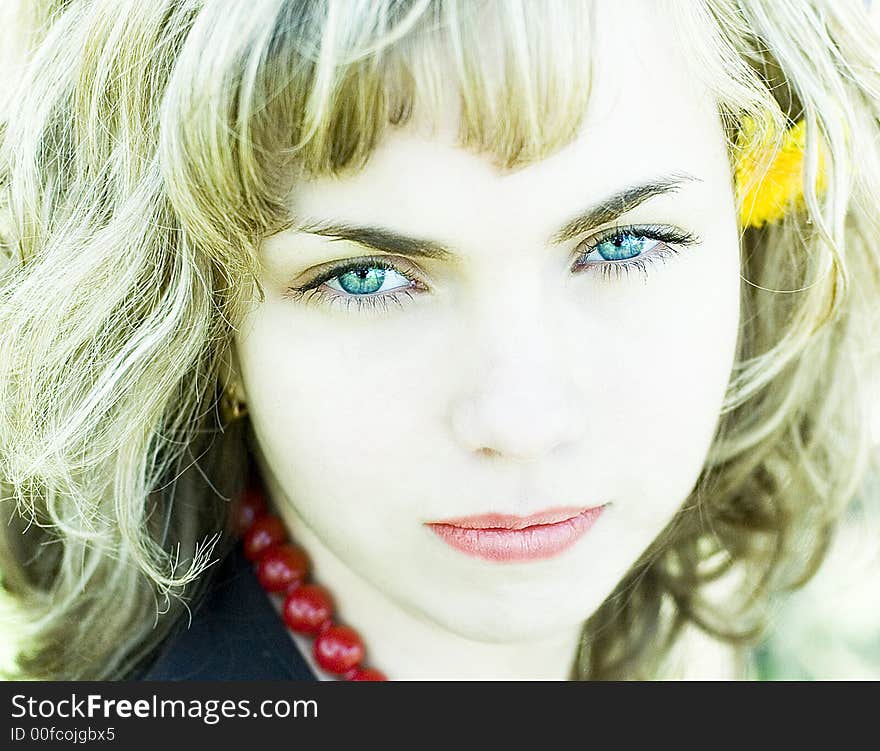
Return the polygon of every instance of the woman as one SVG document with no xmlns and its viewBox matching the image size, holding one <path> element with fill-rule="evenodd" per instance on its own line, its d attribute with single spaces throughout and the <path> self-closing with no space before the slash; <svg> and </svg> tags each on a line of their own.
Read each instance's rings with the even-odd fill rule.
<svg viewBox="0 0 880 751">
<path fill-rule="evenodd" d="M 684 632 L 704 633 L 721 646 L 753 643 L 771 593 L 806 581 L 819 565 L 841 510 L 860 488 L 874 457 L 864 414 L 869 334 L 877 330 L 880 50 L 857 3 L 750 0 L 696 3 L 164 2 L 151 3 L 58 2 L 50 7 L 4 132 L 5 244 L 10 256 L 0 292 L 0 430 L 6 519 L 1 570 L 22 617 L 21 674 L 39 678 L 193 677 L 187 610 L 208 627 L 208 648 L 245 666 L 259 649 L 247 641 L 251 608 L 278 616 L 267 642 L 298 664 L 289 677 L 359 677 L 366 668 L 400 678 L 641 678 L 662 676 Z M 332 623 L 356 630 L 367 650 L 350 665 L 321 672 L 326 616 L 307 636 L 283 629 L 305 578 L 332 595 Z M 262 514 L 264 529 L 247 532 L 242 555 L 233 528 Z M 336 631 L 337 655 L 356 648 L 354 631 Z M 228 667 L 199 677 L 246 677 Z M 256 475 L 237 514 L 251 464 Z"/>
</svg>

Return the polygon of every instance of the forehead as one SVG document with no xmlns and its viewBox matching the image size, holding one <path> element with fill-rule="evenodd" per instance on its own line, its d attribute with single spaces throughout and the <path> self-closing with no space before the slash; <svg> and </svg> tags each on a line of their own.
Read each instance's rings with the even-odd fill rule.
<svg viewBox="0 0 880 751">
<path fill-rule="evenodd" d="M 299 180 L 290 200 L 294 217 L 339 220 L 389 227 L 418 236 L 437 238 L 454 244 L 478 227 L 493 233 L 500 222 L 546 236 L 556 228 L 560 219 L 626 187 L 684 171 L 703 180 L 728 179 L 720 122 L 713 98 L 690 66 L 675 31 L 674 19 L 663 12 L 664 3 L 634 1 L 596 4 L 590 36 L 584 40 L 583 54 L 591 56 L 593 76 L 587 114 L 573 140 L 545 159 L 506 173 L 495 167 L 490 159 L 460 147 L 457 138 L 459 115 L 456 92 L 450 91 L 442 112 L 419 112 L 405 127 L 389 129 L 364 169 L 348 176 Z"/>
</svg>

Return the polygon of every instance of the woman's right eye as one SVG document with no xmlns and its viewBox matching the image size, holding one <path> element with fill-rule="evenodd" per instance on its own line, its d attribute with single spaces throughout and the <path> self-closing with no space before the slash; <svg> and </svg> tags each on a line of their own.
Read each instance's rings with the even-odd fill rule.
<svg viewBox="0 0 880 751">
<path fill-rule="evenodd" d="M 340 305 L 347 309 L 354 305 L 357 310 L 387 310 L 390 302 L 401 305 L 401 297 L 412 297 L 414 292 L 424 291 L 425 287 L 421 282 L 405 273 L 389 260 L 380 258 L 364 258 L 343 262 L 332 267 L 304 285 L 287 289 L 285 296 L 319 304 Z"/>
<path fill-rule="evenodd" d="M 412 284 L 410 280 L 394 269 L 378 267 L 374 265 L 364 265 L 350 270 L 336 276 L 325 282 L 330 288 L 346 294 L 357 295 L 374 294 L 408 286 Z M 386 283 L 391 283 L 386 287 Z"/>
</svg>

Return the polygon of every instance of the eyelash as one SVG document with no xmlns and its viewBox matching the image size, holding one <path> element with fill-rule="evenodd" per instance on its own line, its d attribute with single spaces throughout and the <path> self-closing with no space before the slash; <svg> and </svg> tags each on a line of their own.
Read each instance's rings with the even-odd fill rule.
<svg viewBox="0 0 880 751">
<path fill-rule="evenodd" d="M 413 298 L 412 290 L 425 287 L 384 256 L 368 256 L 341 263 L 327 270 L 303 286 L 288 288 L 284 294 L 289 298 L 319 304 L 325 303 L 341 305 L 347 310 L 354 305 L 358 311 L 388 311 L 390 301 L 402 307 L 401 298 Z M 605 281 L 614 281 L 636 269 L 642 274 L 646 283 L 649 279 L 649 266 L 666 261 L 680 252 L 675 245 L 684 247 L 698 243 L 700 239 L 692 233 L 665 225 L 626 225 L 609 227 L 579 244 L 575 266 L 581 263 L 581 268 L 598 267 L 592 273 L 600 273 Z M 369 295 L 344 295 L 336 293 L 327 293 L 322 287 L 324 283 L 349 272 L 364 269 L 380 269 L 393 271 L 410 280 L 412 285 L 400 287 L 391 292 Z M 656 240 L 659 244 L 645 253 L 626 260 L 582 263 L 599 245 L 611 241 L 619 240 L 627 234 L 641 239 Z"/>
<path fill-rule="evenodd" d="M 600 245 L 606 242 L 618 240 L 625 235 L 632 235 L 640 238 L 658 241 L 661 244 L 645 253 L 623 261 L 604 261 L 600 263 L 590 263 L 584 265 L 597 267 L 597 272 L 602 274 L 605 281 L 612 281 L 629 275 L 630 270 L 639 270 L 643 276 L 646 284 L 649 279 L 649 265 L 664 262 L 680 252 L 675 245 L 685 247 L 698 243 L 699 239 L 695 234 L 665 225 L 651 224 L 649 225 L 623 225 L 613 226 L 596 234 L 577 247 L 586 249 L 578 253 L 578 262 L 582 261 Z"/>
</svg>

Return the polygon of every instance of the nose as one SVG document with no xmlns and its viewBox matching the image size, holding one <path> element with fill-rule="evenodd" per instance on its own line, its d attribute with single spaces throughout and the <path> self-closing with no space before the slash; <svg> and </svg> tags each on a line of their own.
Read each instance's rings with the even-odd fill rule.
<svg viewBox="0 0 880 751">
<path fill-rule="evenodd" d="M 564 359 L 564 333 L 550 328 L 549 315 L 537 311 L 536 306 L 523 303 L 517 310 L 498 317 L 503 320 L 497 325 L 473 326 L 472 352 L 480 353 L 471 363 L 478 378 L 470 382 L 453 404 L 451 420 L 456 441 L 467 450 L 481 455 L 525 461 L 534 461 L 559 451 L 580 440 L 584 427 L 578 407 L 578 393 Z"/>
</svg>

